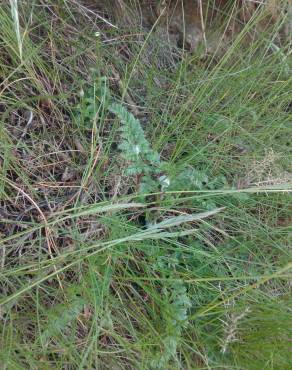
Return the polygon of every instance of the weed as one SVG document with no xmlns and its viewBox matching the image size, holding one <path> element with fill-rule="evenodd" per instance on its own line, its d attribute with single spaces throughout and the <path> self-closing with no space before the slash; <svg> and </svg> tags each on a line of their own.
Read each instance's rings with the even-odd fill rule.
<svg viewBox="0 0 292 370">
<path fill-rule="evenodd" d="M 126 15 L 139 11 L 139 2 L 119 2 L 128 13 L 117 21 L 111 18 L 114 2 L 94 2 L 69 0 L 37 1 L 30 2 L 4 1 L 0 10 L 0 300 L 1 363 L 3 368 L 110 369 L 290 369 L 291 243 L 291 142 L 291 41 L 285 35 L 287 1 L 283 1 L 278 17 L 267 22 L 263 7 L 253 5 L 242 12 L 231 2 L 215 10 L 213 1 L 202 2 L 205 44 L 209 44 L 209 34 L 214 36 L 216 52 L 191 53 L 179 47 L 167 33 L 161 41 L 160 21 L 168 23 L 165 13 L 147 29 L 148 23 Z M 219 11 L 220 27 L 212 29 L 211 19 Z M 179 33 L 182 46 L 188 42 L 180 24 Z"/>
</svg>

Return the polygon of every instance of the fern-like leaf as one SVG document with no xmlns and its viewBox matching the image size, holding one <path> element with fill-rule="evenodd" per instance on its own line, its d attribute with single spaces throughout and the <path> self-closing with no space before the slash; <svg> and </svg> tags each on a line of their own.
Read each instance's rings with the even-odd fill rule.
<svg viewBox="0 0 292 370">
<path fill-rule="evenodd" d="M 126 172 L 129 175 L 157 173 L 160 166 L 160 157 L 158 153 L 152 149 L 145 136 L 144 132 L 138 119 L 135 118 L 133 114 L 128 111 L 119 103 L 115 103 L 109 107 L 109 111 L 116 115 L 120 120 L 122 124 L 120 129 L 122 141 L 119 146 L 120 151 L 121 150 L 124 157 L 130 164 Z"/>
</svg>

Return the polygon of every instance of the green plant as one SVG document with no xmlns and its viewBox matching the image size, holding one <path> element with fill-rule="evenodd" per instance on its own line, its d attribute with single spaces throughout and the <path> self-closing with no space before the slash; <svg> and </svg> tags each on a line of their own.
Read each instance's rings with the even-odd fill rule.
<svg viewBox="0 0 292 370">
<path fill-rule="evenodd" d="M 232 33 L 233 41 L 225 52 L 210 56 L 200 57 L 161 40 L 158 27 L 147 33 L 144 28 L 118 24 L 100 6 L 108 2 L 100 1 L 89 7 L 86 2 L 69 0 L 2 1 L 0 8 L 0 210 L 0 360 L 4 369 L 152 369 L 221 369 L 280 370 L 290 368 L 291 274 L 291 158 L 290 154 L 291 118 L 291 42 L 281 34 L 287 16 L 283 6 L 277 23 L 266 22 L 262 33 L 255 26 L 263 20 L 260 6 L 241 34 Z M 215 30 L 223 39 L 236 20 L 231 0 L 222 13 L 222 27 Z M 210 7 L 205 11 L 212 11 L 213 1 L 201 1 Z M 253 38 L 249 44 L 244 43 L 245 34 Z M 205 22 L 207 42 L 209 23 Z"/>
<path fill-rule="evenodd" d="M 119 149 L 121 150 L 123 157 L 127 164 L 125 174 L 129 176 L 136 176 L 139 180 L 139 191 L 141 194 L 145 194 L 159 191 L 159 179 L 163 178 L 159 174 L 162 170 L 163 165 L 160 159 L 160 155 L 156 151 L 152 149 L 148 141 L 145 136 L 144 132 L 138 119 L 136 119 L 132 113 L 127 111 L 121 104 L 116 103 L 110 106 L 109 110 L 117 116 L 121 122 L 120 133 L 121 131 L 121 142 L 119 145 Z"/>
<path fill-rule="evenodd" d="M 164 330 L 165 332 L 164 336 L 162 339 L 162 347 L 155 356 L 149 365 L 154 369 L 163 369 L 168 368 L 172 364 L 176 364 L 175 366 L 179 363 L 178 356 L 179 347 L 182 336 L 182 329 L 187 328 L 189 311 L 191 304 L 185 285 L 182 280 L 178 280 L 178 281 L 162 288 L 162 299 L 164 303 L 162 305 L 162 319 L 165 326 Z"/>
<path fill-rule="evenodd" d="M 108 81 L 106 77 L 100 77 L 96 76 L 96 73 L 93 73 L 90 83 L 84 83 L 81 88 L 79 93 L 80 101 L 77 105 L 73 110 L 73 118 L 79 128 L 83 129 L 90 129 L 92 125 L 102 119 L 110 102 L 110 97 L 108 85 Z"/>
<path fill-rule="evenodd" d="M 140 194 L 152 193 L 162 191 L 210 190 L 219 189 L 227 185 L 225 176 L 218 176 L 210 181 L 205 171 L 195 169 L 189 165 L 180 166 L 176 168 L 172 166 L 172 175 L 168 173 L 169 163 L 161 161 L 160 156 L 157 151 L 153 150 L 149 142 L 146 138 L 142 127 L 138 119 L 136 119 L 132 113 L 127 111 L 121 104 L 115 103 L 109 107 L 110 112 L 114 113 L 120 120 L 122 124 L 120 128 L 121 136 L 121 141 L 119 148 L 127 164 L 125 174 L 129 176 L 139 176 L 139 190 Z M 201 199 L 200 202 L 201 207 L 209 210 L 216 207 L 215 203 L 207 199 Z"/>
</svg>

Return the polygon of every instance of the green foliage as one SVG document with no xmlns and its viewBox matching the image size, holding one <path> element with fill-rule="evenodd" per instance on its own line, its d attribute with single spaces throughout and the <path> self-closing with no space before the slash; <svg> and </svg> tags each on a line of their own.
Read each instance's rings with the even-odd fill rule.
<svg viewBox="0 0 292 370">
<path fill-rule="evenodd" d="M 161 255 L 154 257 L 155 263 L 152 257 L 153 269 L 161 272 L 166 280 L 162 285 L 161 292 L 161 301 L 159 309 L 161 317 L 161 325 L 162 337 L 159 350 L 154 354 L 154 358 L 149 362 L 152 369 L 165 369 L 174 364 L 179 362 L 177 357 L 179 352 L 183 329 L 188 326 L 188 318 L 189 312 L 192 306 L 188 291 L 186 285 L 183 280 L 177 278 L 177 271 L 184 262 L 180 257 L 166 251 Z M 151 257 L 154 253 L 153 251 L 149 250 L 147 254 Z M 175 279 L 175 282 L 169 281 L 168 283 L 167 279 Z"/>
<path fill-rule="evenodd" d="M 162 306 L 161 310 L 163 322 L 165 326 L 164 330 L 165 332 L 164 337 L 162 340 L 162 348 L 151 363 L 151 366 L 155 369 L 163 369 L 168 368 L 168 366 L 174 363 L 179 363 L 178 357 L 178 352 L 182 334 L 182 330 L 188 326 L 188 312 L 191 306 L 191 302 L 184 283 L 180 279 L 166 287 L 163 288 L 163 293 L 162 298 L 165 303 Z"/>
<path fill-rule="evenodd" d="M 48 316 L 48 322 L 47 326 L 41 334 L 40 340 L 47 345 L 49 340 L 56 337 L 60 336 L 64 336 L 70 335 L 74 332 L 74 328 L 76 324 L 76 320 L 78 316 L 84 308 L 85 301 L 79 297 L 75 297 L 69 304 L 64 304 L 56 305 L 49 311 Z"/>
<path fill-rule="evenodd" d="M 216 55 L 199 57 L 160 40 L 158 28 L 143 36 L 145 30 L 131 25 L 126 32 L 112 20 L 110 11 L 103 17 L 85 2 L 61 0 L 35 1 L 10 1 L 0 6 L 0 89 L 1 93 L 0 114 L 0 249 L 1 283 L 0 332 L 1 338 L 0 361 L 4 369 L 161 369 L 170 370 L 193 369 L 220 369 L 281 370 L 291 368 L 290 333 L 291 245 L 291 175 L 291 78 L 288 72 L 292 46 L 281 33 L 286 17 L 283 10 L 277 25 L 260 32 L 254 26 L 264 6 L 259 7 L 241 35 L 232 34 L 234 41 L 224 56 Z M 125 100 L 129 97 L 141 108 L 139 118 L 129 112 Z M 225 31 L 235 20 L 234 12 L 222 27 Z M 243 32 L 254 38 L 250 43 L 243 42 Z M 96 2 L 97 7 L 109 2 Z"/>
<path fill-rule="evenodd" d="M 142 127 L 139 121 L 119 103 L 115 103 L 109 107 L 109 110 L 119 118 L 122 124 L 120 128 L 122 141 L 119 146 L 123 156 L 127 163 L 127 167 L 125 173 L 130 176 L 138 175 L 142 175 L 139 190 L 140 194 L 147 194 L 165 190 L 170 191 L 206 190 L 219 189 L 227 185 L 226 180 L 224 176 L 216 177 L 210 181 L 205 171 L 195 169 L 189 165 L 174 169 L 175 175 L 167 174 L 167 170 L 168 164 L 160 160 L 160 155 L 152 149 L 150 144 L 146 138 Z M 214 202 L 203 199 L 199 202 L 201 207 L 209 210 L 217 206 Z"/>
<path fill-rule="evenodd" d="M 85 83 L 82 87 L 79 93 L 80 97 L 80 101 L 74 109 L 74 120 L 80 129 L 90 129 L 94 123 L 100 120 L 103 116 L 107 108 L 110 103 L 110 94 L 108 86 L 108 82 L 106 77 L 99 77 L 93 75 L 91 83 Z"/>
<path fill-rule="evenodd" d="M 125 160 L 129 163 L 125 173 L 128 175 L 150 175 L 159 172 L 161 164 L 159 154 L 153 150 L 145 137 L 144 132 L 138 119 L 135 118 L 133 114 L 129 112 L 120 104 L 117 103 L 110 106 L 109 110 L 119 118 L 122 124 L 120 129 L 121 133 L 121 142 L 118 148 L 121 150 Z"/>
</svg>

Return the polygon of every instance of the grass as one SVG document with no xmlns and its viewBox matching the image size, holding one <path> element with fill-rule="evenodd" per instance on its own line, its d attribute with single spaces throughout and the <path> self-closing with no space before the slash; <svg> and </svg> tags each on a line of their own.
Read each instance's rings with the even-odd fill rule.
<svg viewBox="0 0 292 370">
<path fill-rule="evenodd" d="M 0 180 L 1 344 L 0 356 L 3 369 L 289 369 L 291 361 L 291 148 L 291 40 L 279 36 L 286 19 L 284 13 L 247 44 L 244 35 L 252 33 L 264 16 L 260 11 L 237 33 L 225 51 L 202 58 L 199 52 L 189 53 L 166 43 L 156 36 L 156 26 L 149 32 L 134 24 L 120 25 L 92 7 L 73 0 L 28 2 L 11 1 L 0 7 Z M 149 157 L 135 159 L 137 143 L 142 143 Z M 112 102 L 122 109 L 126 122 L 113 115 Z M 133 135 L 124 128 L 134 118 Z"/>
</svg>

